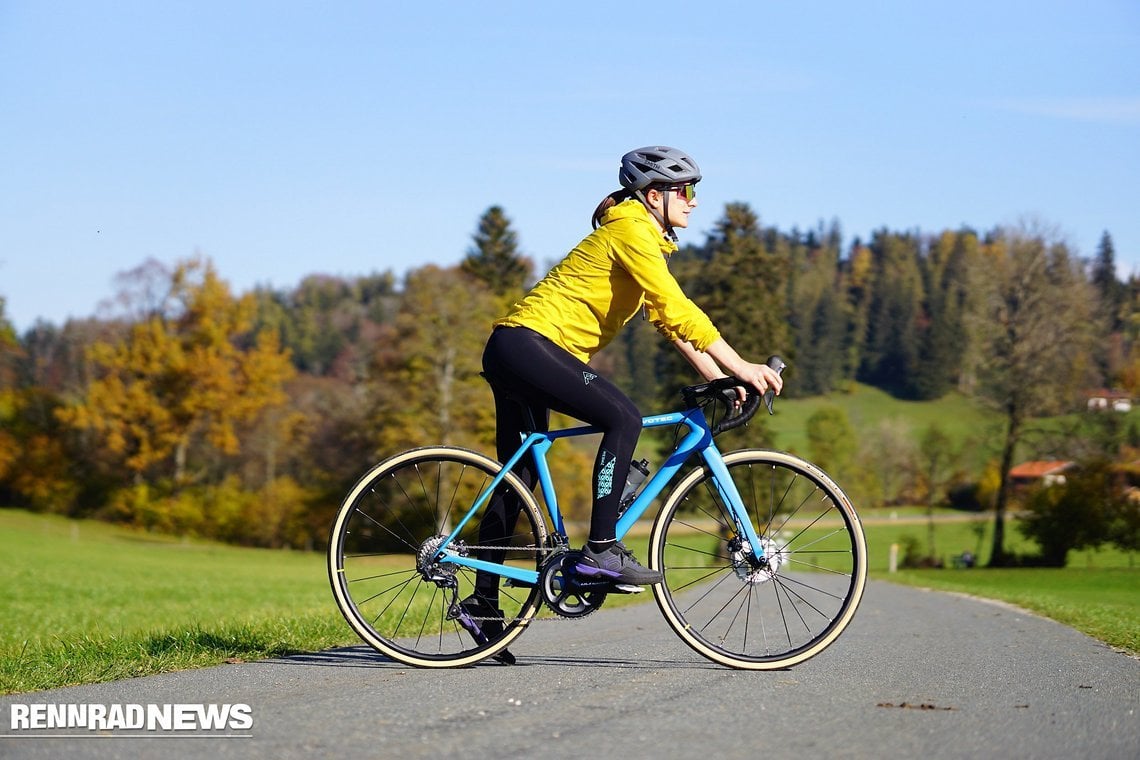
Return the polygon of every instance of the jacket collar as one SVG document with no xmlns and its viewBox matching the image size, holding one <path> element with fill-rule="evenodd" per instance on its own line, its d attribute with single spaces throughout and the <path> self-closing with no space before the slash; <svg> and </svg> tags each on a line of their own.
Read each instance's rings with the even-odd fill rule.
<svg viewBox="0 0 1140 760">
<path fill-rule="evenodd" d="M 638 199 L 628 199 L 606 210 L 600 219 L 602 226 L 616 221 L 629 219 L 641 221 L 650 226 L 654 233 L 658 236 L 662 254 L 668 256 L 678 250 L 677 244 L 670 240 L 662 233 L 646 207 Z"/>
</svg>

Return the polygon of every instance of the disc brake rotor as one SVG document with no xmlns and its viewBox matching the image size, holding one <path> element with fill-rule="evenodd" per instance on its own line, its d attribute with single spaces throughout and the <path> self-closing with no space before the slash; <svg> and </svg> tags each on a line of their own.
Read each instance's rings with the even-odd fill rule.
<svg viewBox="0 0 1140 760">
<path fill-rule="evenodd" d="M 737 538 L 729 542 L 729 549 L 734 571 L 737 576 L 742 582 L 750 584 L 761 584 L 773 580 L 782 566 L 788 561 L 787 553 L 783 551 L 783 546 L 773 537 L 765 536 L 760 538 L 761 547 L 764 554 L 763 558 L 757 559 L 748 544 Z"/>
</svg>

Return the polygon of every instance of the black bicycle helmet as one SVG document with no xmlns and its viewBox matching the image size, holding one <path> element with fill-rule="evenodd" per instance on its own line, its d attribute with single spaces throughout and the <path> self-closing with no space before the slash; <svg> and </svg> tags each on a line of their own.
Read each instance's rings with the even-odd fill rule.
<svg viewBox="0 0 1140 760">
<path fill-rule="evenodd" d="M 698 182 L 701 178 L 700 169 L 692 158 L 678 149 L 662 146 L 649 146 L 630 151 L 622 157 L 619 173 L 619 182 L 624 188 L 635 192 L 643 190 L 653 185 L 674 185 Z"/>
</svg>

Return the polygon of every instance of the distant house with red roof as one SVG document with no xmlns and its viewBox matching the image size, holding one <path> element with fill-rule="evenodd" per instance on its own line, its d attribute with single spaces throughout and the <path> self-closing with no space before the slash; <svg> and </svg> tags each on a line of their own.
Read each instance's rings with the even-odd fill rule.
<svg viewBox="0 0 1140 760">
<path fill-rule="evenodd" d="M 1075 463 L 1071 461 L 1050 460 L 1046 461 L 1028 461 L 1011 468 L 1009 476 L 1014 487 L 1025 487 L 1038 484 L 1047 486 L 1063 484 L 1067 481 L 1064 473 L 1075 467 Z"/>
</svg>

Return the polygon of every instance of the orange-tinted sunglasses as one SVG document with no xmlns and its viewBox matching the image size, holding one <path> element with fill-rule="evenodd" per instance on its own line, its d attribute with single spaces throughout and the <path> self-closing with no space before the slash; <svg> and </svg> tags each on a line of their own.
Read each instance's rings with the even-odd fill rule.
<svg viewBox="0 0 1140 760">
<path fill-rule="evenodd" d="M 668 189 L 675 190 L 679 198 L 683 198 L 687 202 L 691 202 L 695 197 L 695 184 L 690 183 L 678 186 L 674 186 Z"/>
</svg>

